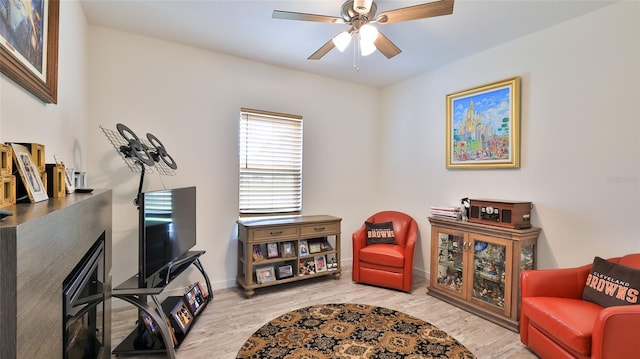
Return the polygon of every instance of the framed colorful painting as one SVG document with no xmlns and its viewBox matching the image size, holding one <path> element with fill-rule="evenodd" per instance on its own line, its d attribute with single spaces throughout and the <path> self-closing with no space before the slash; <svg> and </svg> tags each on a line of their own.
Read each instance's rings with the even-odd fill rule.
<svg viewBox="0 0 640 359">
<path fill-rule="evenodd" d="M 59 5 L 59 0 L 17 0 L 13 1 L 0 1 L 0 69 L 3 74 L 44 102 L 49 103 L 57 103 L 58 61 Z"/>
<path fill-rule="evenodd" d="M 520 77 L 515 77 L 501 81 L 447 95 L 446 100 L 446 167 L 451 169 L 462 168 L 478 169 L 487 168 L 519 168 L 520 164 Z"/>
</svg>

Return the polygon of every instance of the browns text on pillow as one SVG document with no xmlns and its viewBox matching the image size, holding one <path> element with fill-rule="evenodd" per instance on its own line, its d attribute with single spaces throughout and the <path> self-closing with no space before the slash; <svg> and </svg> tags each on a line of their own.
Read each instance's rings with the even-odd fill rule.
<svg viewBox="0 0 640 359">
<path fill-rule="evenodd" d="M 384 243 L 389 244 L 396 244 L 395 235 L 393 229 L 393 223 L 389 222 L 377 223 L 365 222 L 365 224 L 367 235 L 367 245 Z"/>
<path fill-rule="evenodd" d="M 586 285 L 583 292 L 583 299 L 590 301 L 605 307 L 638 304 L 638 298 L 640 295 L 640 270 L 605 260 L 599 257 L 595 257 L 591 270 L 587 278 Z"/>
</svg>

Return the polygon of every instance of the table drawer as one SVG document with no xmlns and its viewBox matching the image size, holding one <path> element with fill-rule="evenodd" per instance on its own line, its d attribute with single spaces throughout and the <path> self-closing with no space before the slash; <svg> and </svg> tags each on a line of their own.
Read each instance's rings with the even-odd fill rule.
<svg viewBox="0 0 640 359">
<path fill-rule="evenodd" d="M 317 236 L 330 235 L 339 233 L 340 229 L 339 223 L 319 223 L 311 225 L 305 225 L 301 226 L 301 235 L 305 236 L 308 235 L 319 235 Z"/>
<path fill-rule="evenodd" d="M 282 238 L 293 237 L 298 236 L 298 226 L 290 226 L 288 227 L 273 227 L 262 229 L 254 229 L 254 234 L 253 238 L 257 241 L 264 240 L 276 240 Z"/>
</svg>

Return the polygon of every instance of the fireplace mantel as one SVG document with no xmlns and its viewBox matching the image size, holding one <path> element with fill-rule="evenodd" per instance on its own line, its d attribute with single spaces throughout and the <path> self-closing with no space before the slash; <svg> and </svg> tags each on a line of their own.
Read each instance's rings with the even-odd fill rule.
<svg viewBox="0 0 640 359">
<path fill-rule="evenodd" d="M 62 310 L 62 282 L 102 233 L 105 232 L 105 255 L 106 269 L 105 290 L 109 299 L 111 286 L 112 202 L 112 190 L 96 190 L 88 195 L 78 193 L 33 204 L 26 203 L 5 207 L 15 215 L 0 220 L 0 357 L 9 359 L 18 358 L 61 358 L 63 353 Z M 111 303 L 108 298 L 105 303 L 105 352 L 103 358 L 110 358 Z"/>
</svg>

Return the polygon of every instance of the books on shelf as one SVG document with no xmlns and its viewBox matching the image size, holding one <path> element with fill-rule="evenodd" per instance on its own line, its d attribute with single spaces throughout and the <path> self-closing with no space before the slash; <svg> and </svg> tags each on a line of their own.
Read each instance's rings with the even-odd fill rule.
<svg viewBox="0 0 640 359">
<path fill-rule="evenodd" d="M 442 217 L 450 219 L 457 219 L 458 217 L 459 212 L 459 208 L 457 207 L 439 206 L 432 206 L 431 209 L 431 215 L 433 216 Z"/>
</svg>

